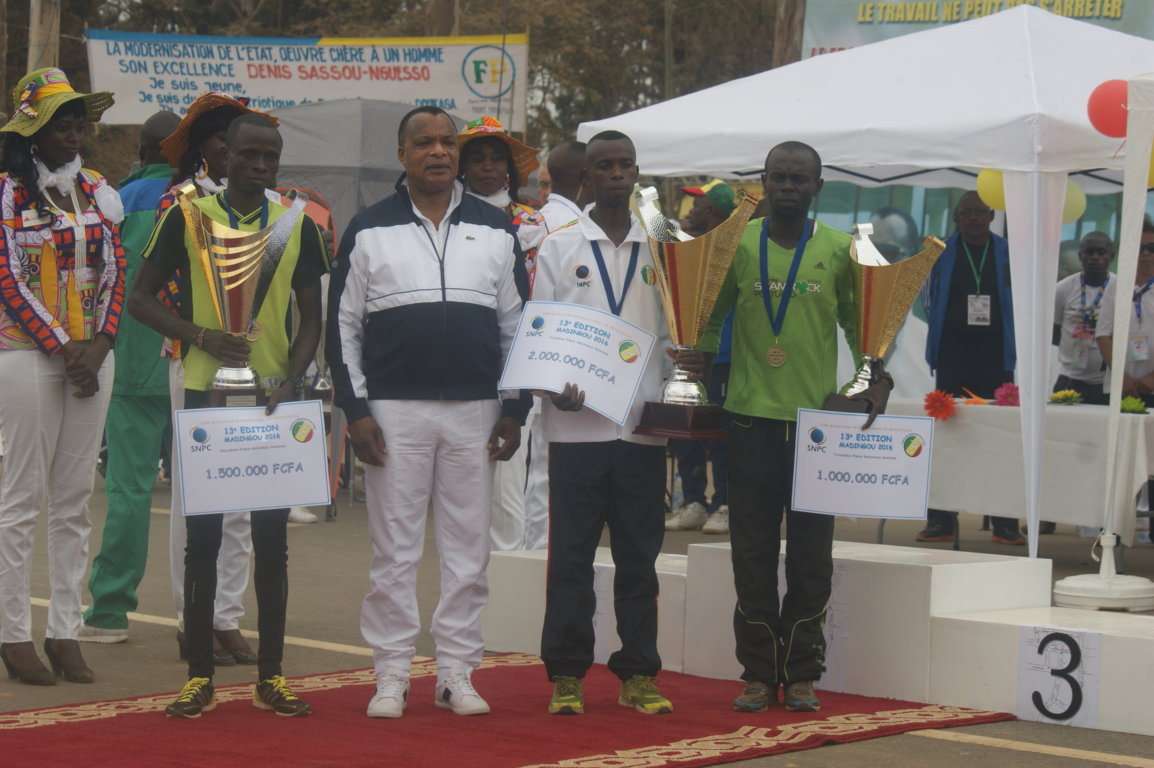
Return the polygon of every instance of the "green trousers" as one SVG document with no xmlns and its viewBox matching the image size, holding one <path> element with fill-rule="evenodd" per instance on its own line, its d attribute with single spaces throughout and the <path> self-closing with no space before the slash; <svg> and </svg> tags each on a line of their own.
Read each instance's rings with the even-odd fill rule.
<svg viewBox="0 0 1154 768">
<path fill-rule="evenodd" d="M 113 393 L 109 405 L 106 426 L 108 456 L 105 483 L 108 507 L 100 553 L 94 559 L 89 584 L 93 602 L 84 615 L 86 625 L 107 629 L 123 629 L 128 627 L 127 614 L 138 606 L 136 590 L 144 575 L 147 556 L 153 490 L 157 476 L 162 437 L 169 418 L 169 399 L 168 395 L 124 396 Z"/>
</svg>

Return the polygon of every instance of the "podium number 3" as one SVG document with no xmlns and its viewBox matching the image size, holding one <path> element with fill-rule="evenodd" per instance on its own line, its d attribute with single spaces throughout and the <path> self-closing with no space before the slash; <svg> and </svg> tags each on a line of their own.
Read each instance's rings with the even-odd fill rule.
<svg viewBox="0 0 1154 768">
<path fill-rule="evenodd" d="M 1065 650 L 1056 649 L 1058 659 L 1068 656 L 1068 661 L 1064 667 L 1050 669 L 1050 675 L 1056 678 L 1049 697 L 1044 698 L 1038 691 L 1034 691 L 1031 698 L 1037 710 L 1046 717 L 1056 720 L 1067 720 L 1073 718 L 1082 707 L 1083 695 L 1081 686 L 1071 673 L 1079 667 L 1081 660 L 1081 650 L 1076 640 L 1066 633 L 1052 632 L 1044 637 L 1037 647 L 1038 655 L 1046 655 L 1048 647 L 1055 642 L 1065 646 Z M 1047 704 L 1061 704 L 1064 697 L 1060 696 L 1060 681 L 1064 681 L 1070 690 L 1070 700 L 1066 708 L 1059 712 L 1050 711 Z"/>
</svg>

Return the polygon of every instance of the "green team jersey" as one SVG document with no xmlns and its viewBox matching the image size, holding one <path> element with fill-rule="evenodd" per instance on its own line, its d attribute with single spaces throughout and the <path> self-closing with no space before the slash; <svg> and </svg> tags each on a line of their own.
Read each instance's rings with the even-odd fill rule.
<svg viewBox="0 0 1154 768">
<path fill-rule="evenodd" d="M 795 422 L 798 408 L 820 408 L 828 395 L 837 390 L 837 325 L 841 326 L 852 350 L 856 347 L 852 276 L 849 252 L 851 236 L 817 223 L 803 254 L 780 335 L 775 337 L 761 293 L 760 246 L 763 218 L 748 223 L 707 327 L 697 347 L 706 352 L 717 352 L 721 326 L 730 311 L 734 310 L 730 375 L 724 407 L 732 413 Z M 777 313 L 794 254 L 794 249 L 784 249 L 769 238 L 767 250 L 768 273 L 773 310 Z M 776 344 L 785 350 L 786 360 L 779 368 L 767 363 L 767 351 Z"/>
</svg>

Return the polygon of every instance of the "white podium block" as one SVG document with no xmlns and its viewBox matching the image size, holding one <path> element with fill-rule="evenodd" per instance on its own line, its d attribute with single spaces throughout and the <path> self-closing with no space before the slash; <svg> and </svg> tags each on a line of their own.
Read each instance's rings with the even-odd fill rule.
<svg viewBox="0 0 1154 768">
<path fill-rule="evenodd" d="M 1020 719 L 1072 725 L 1154 736 L 1154 688 L 1144 683 L 1154 678 L 1154 617 L 1044 606 L 1027 609 L 974 612 L 933 618 L 931 702 L 1015 713 Z M 1022 637 L 1032 633 L 1037 637 L 1057 633 L 1071 636 L 1081 645 L 1076 660 L 1064 643 L 1056 643 L 1049 654 L 1040 654 L 1023 643 Z M 1043 706 L 1063 718 L 1045 717 L 1032 698 L 1036 691 Z M 1027 668 L 1036 666 L 1042 671 L 1031 678 Z"/>
<path fill-rule="evenodd" d="M 511 651 L 539 654 L 544 614 L 547 552 L 543 550 L 492 552 L 488 573 L 490 597 L 481 621 L 486 650 Z M 682 555 L 660 554 L 656 563 L 660 593 L 658 604 L 658 649 L 664 669 L 681 672 L 683 667 L 687 557 Z M 604 663 L 621 646 L 617 635 L 613 596 L 614 567 L 610 550 L 602 546 L 597 551 L 594 563 L 594 588 L 597 600 L 594 618 L 595 637 L 594 661 Z"/>
<path fill-rule="evenodd" d="M 1050 561 L 1008 556 L 868 544 L 835 542 L 833 589 L 825 628 L 827 643 L 826 672 L 817 687 L 829 690 L 930 702 L 931 640 L 931 616 L 983 609 L 995 605 L 1001 609 L 1023 608 L 1049 604 Z M 735 601 L 729 543 L 691 545 L 689 549 L 686 606 L 685 671 L 707 677 L 738 679 L 741 671 L 734 657 L 733 616 Z M 784 595 L 784 544 L 779 566 L 779 585 Z"/>
</svg>

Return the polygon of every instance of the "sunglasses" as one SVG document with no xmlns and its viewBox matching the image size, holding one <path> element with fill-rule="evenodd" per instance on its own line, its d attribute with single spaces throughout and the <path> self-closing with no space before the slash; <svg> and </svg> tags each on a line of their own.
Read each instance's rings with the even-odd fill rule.
<svg viewBox="0 0 1154 768">
<path fill-rule="evenodd" d="M 1140 246 L 1139 253 L 1147 253 L 1154 254 L 1154 241 L 1147 243 Z"/>
</svg>

